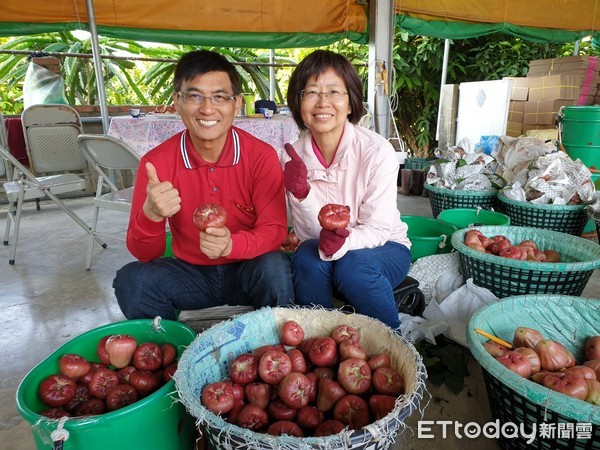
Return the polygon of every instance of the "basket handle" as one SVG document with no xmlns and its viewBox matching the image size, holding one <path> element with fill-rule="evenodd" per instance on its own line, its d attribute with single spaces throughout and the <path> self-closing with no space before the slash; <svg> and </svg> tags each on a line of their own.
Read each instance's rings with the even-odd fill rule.
<svg viewBox="0 0 600 450">
<path fill-rule="evenodd" d="M 442 240 L 439 244 L 438 247 L 441 249 L 445 248 L 447 244 L 446 245 L 447 238 L 448 240 L 448 235 L 443 234 L 443 235 L 439 236 L 443 239 Z"/>
<path fill-rule="evenodd" d="M 69 436 L 69 431 L 64 428 L 64 425 L 68 418 L 66 417 L 61 417 L 58 424 L 57 429 L 51 432 L 51 438 L 53 442 L 53 450 L 62 450 L 64 441 L 68 440 Z"/>
</svg>

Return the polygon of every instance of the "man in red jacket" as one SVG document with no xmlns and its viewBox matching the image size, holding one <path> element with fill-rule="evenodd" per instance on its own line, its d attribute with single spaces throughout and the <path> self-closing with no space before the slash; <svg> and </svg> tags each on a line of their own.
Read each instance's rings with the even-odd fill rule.
<svg viewBox="0 0 600 450">
<path fill-rule="evenodd" d="M 221 305 L 280 306 L 294 301 L 289 258 L 278 250 L 287 233 L 287 219 L 283 175 L 276 151 L 269 145 L 232 124 L 242 105 L 241 89 L 236 69 L 225 57 L 215 52 L 201 50 L 184 54 L 176 65 L 174 77 L 174 103 L 186 128 L 143 156 L 137 174 L 127 237 L 128 250 L 140 261 L 131 262 L 119 270 L 113 283 L 119 306 L 127 319 L 160 317 L 172 320 L 176 318 L 175 310 L 199 309 Z M 199 231 L 193 224 L 193 214 L 196 208 L 205 203 L 217 203 L 225 208 L 227 215 L 226 226 Z M 174 258 L 162 258 L 165 249 L 167 221 L 171 232 Z"/>
</svg>

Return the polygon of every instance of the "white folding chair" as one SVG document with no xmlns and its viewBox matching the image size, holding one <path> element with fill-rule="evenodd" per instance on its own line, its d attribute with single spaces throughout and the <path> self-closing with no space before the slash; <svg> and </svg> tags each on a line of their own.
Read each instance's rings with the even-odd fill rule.
<svg viewBox="0 0 600 450">
<path fill-rule="evenodd" d="M 81 123 L 78 113 L 71 107 L 64 105 L 33 105 L 25 110 L 22 115 L 22 121 L 28 155 L 33 169 L 37 172 L 44 172 L 46 176 L 37 176 L 19 162 L 6 147 L 0 145 L 0 157 L 5 161 L 8 173 L 12 174 L 11 179 L 3 184 L 9 203 L 4 241 L 4 245 L 9 245 L 11 225 L 15 224 L 10 253 L 9 264 L 14 265 L 23 205 L 26 200 L 49 198 L 90 235 L 93 230 L 57 196 L 59 195 L 84 190 L 87 184 L 82 175 L 67 172 L 73 170 L 87 170 L 87 161 L 78 149 L 77 138 L 81 131 Z M 96 237 L 99 243 L 103 246 L 107 245 Z"/>
<path fill-rule="evenodd" d="M 121 240 L 125 239 L 111 235 L 98 233 L 97 228 L 98 217 L 100 208 L 130 213 L 133 191 L 133 187 L 119 189 L 111 179 L 110 174 L 117 170 L 124 170 L 137 171 L 140 158 L 138 154 L 125 143 L 113 137 L 106 135 L 81 134 L 77 139 L 82 153 L 98 174 L 97 186 L 94 201 L 94 212 L 92 226 L 92 235 L 90 236 L 86 263 L 86 269 L 90 268 L 95 236 L 101 236 Z M 104 184 L 109 188 L 110 192 L 102 194 Z"/>
</svg>

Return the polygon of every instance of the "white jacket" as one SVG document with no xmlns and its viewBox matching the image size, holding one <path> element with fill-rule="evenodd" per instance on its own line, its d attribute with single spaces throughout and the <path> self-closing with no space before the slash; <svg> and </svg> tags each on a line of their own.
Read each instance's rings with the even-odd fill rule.
<svg viewBox="0 0 600 450">
<path fill-rule="evenodd" d="M 346 122 L 344 132 L 333 161 L 329 168 L 325 168 L 317 158 L 313 150 L 310 131 L 305 133 L 292 145 L 307 166 L 310 191 L 307 197 L 301 201 L 287 191 L 288 204 L 291 210 L 295 232 L 301 241 L 309 239 L 318 239 L 321 227 L 318 221 L 318 214 L 321 207 L 330 203 L 350 206 L 350 223 L 348 229 L 350 233 L 343 246 L 331 257 L 327 257 L 320 251 L 321 260 L 337 260 L 350 250 L 379 247 L 389 241 L 398 242 L 410 248 L 411 244 L 407 236 L 407 225 L 401 221 L 397 203 L 397 179 L 399 164 L 392 145 L 380 135 L 360 126 Z M 291 159 L 285 153 L 282 158 L 282 166 Z"/>
</svg>

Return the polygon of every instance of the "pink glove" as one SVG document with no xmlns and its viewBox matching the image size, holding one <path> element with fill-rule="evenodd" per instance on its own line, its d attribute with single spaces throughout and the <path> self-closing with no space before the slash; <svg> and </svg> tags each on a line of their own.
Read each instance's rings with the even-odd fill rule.
<svg viewBox="0 0 600 450">
<path fill-rule="evenodd" d="M 338 228 L 334 231 L 331 231 L 323 229 L 321 230 L 319 240 L 319 247 L 322 252 L 328 257 L 332 256 L 335 253 L 342 247 L 346 239 L 350 233 L 347 229 L 343 228 Z"/>
<path fill-rule="evenodd" d="M 291 161 L 289 161 L 285 164 L 284 173 L 284 182 L 286 189 L 292 193 L 297 199 L 302 200 L 308 195 L 310 189 L 307 180 L 307 167 L 295 150 L 289 143 L 286 143 L 284 147 L 287 154 L 291 157 Z"/>
</svg>

